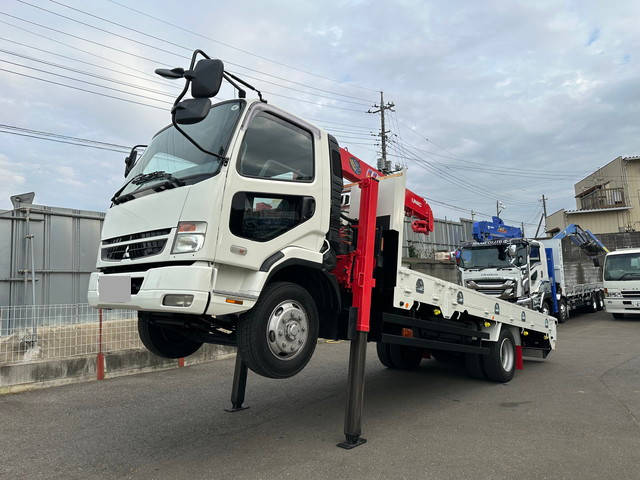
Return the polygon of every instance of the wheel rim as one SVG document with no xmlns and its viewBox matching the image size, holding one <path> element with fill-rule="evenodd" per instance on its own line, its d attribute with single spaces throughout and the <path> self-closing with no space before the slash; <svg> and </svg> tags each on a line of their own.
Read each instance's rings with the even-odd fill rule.
<svg viewBox="0 0 640 480">
<path fill-rule="evenodd" d="M 566 312 L 567 314 L 566 304 L 563 302 L 561 302 L 560 305 L 560 313 L 561 317 L 563 320 L 566 319 Z"/>
<path fill-rule="evenodd" d="M 544 305 L 543 303 L 542 313 L 546 315 L 549 315 L 550 311 L 549 306 L 545 303 Z"/>
<path fill-rule="evenodd" d="M 266 335 L 270 351 L 277 358 L 281 360 L 290 360 L 297 356 L 303 349 L 307 343 L 308 338 L 309 324 L 308 316 L 306 312 L 299 303 L 292 300 L 286 300 L 275 307 L 270 315 Z"/>
<path fill-rule="evenodd" d="M 502 342 L 500 348 L 500 358 L 503 370 L 509 373 L 512 369 L 514 364 L 514 359 L 515 355 L 512 343 L 508 338 L 504 338 Z"/>
<path fill-rule="evenodd" d="M 597 301 L 595 297 L 594 296 L 592 299 L 592 308 L 595 312 L 596 309 L 597 311 L 598 305 Z"/>
</svg>

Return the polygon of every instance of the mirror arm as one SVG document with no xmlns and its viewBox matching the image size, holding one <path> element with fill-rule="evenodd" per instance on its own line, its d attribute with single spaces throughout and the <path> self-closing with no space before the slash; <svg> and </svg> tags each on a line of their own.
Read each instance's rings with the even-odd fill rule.
<svg viewBox="0 0 640 480">
<path fill-rule="evenodd" d="M 235 75 L 229 72 L 225 71 L 224 75 L 227 80 L 228 81 L 233 84 L 229 78 L 228 79 L 227 75 L 235 80 L 240 83 L 244 85 L 257 93 L 260 100 L 264 102 L 266 100 L 264 100 L 260 91 L 247 82 L 243 80 Z"/>
<path fill-rule="evenodd" d="M 246 98 L 246 91 L 243 89 L 238 85 L 230 78 L 226 72 L 223 73 L 223 78 L 227 80 L 237 91 L 238 89 L 238 97 L 242 99 Z"/>
</svg>

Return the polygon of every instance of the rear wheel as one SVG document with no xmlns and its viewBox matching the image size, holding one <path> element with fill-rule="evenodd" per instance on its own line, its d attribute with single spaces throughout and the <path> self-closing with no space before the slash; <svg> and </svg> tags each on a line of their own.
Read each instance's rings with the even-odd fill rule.
<svg viewBox="0 0 640 480">
<path fill-rule="evenodd" d="M 601 291 L 597 293 L 598 305 L 598 309 L 599 311 L 603 310 L 605 306 L 604 301 L 604 295 L 602 291 Z"/>
<path fill-rule="evenodd" d="M 421 349 L 407 346 L 377 342 L 377 351 L 378 357 L 382 364 L 389 368 L 405 370 L 411 370 L 417 368 L 421 362 L 423 355 L 423 350 Z"/>
<path fill-rule="evenodd" d="M 202 346 L 202 342 L 198 342 L 185 337 L 178 328 L 162 325 L 155 321 L 153 313 L 149 312 L 138 312 L 138 330 L 141 341 L 148 350 L 156 355 L 167 358 L 179 358 L 186 357 L 194 353 Z"/>
<path fill-rule="evenodd" d="M 487 378 L 483 368 L 482 361 L 482 355 L 468 353 L 464 355 L 465 361 L 465 368 L 468 375 L 473 378 L 480 379 L 485 379 Z"/>
<path fill-rule="evenodd" d="M 558 321 L 558 323 L 564 323 L 568 320 L 569 316 L 569 312 L 568 307 L 566 300 L 566 299 L 563 298 L 558 301 L 558 311 L 556 315 L 556 317 Z"/>
<path fill-rule="evenodd" d="M 492 381 L 504 383 L 509 382 L 513 377 L 515 373 L 515 342 L 512 334 L 509 328 L 503 327 L 497 342 L 489 342 L 489 354 L 483 357 L 482 362 L 487 378 Z"/>
<path fill-rule="evenodd" d="M 255 306 L 251 310 L 240 317 L 237 330 L 238 352 L 251 370 L 260 375 L 272 378 L 287 378 L 296 374 L 306 366 L 313 354 L 318 339 L 319 323 L 317 309 L 313 299 L 307 290 L 296 284 L 288 282 L 276 282 L 266 287 Z"/>
<path fill-rule="evenodd" d="M 598 311 L 598 297 L 597 293 L 593 293 L 591 297 L 589 305 L 589 308 L 590 312 L 594 313 Z"/>
</svg>

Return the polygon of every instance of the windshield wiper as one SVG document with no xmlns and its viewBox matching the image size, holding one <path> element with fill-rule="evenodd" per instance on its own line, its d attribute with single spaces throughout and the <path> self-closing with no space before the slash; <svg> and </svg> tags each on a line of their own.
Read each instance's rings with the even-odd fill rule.
<svg viewBox="0 0 640 480">
<path fill-rule="evenodd" d="M 136 185 L 141 185 L 150 181 L 160 179 L 165 179 L 169 181 L 177 186 L 182 186 L 186 184 L 183 181 L 175 177 L 171 174 L 164 171 L 156 171 L 145 174 L 140 174 L 136 176 L 129 182 Z"/>
<path fill-rule="evenodd" d="M 119 195 L 129 184 L 142 185 L 153 180 L 165 179 L 166 181 L 161 184 L 163 185 L 177 187 L 186 185 L 184 181 L 164 171 L 156 171 L 145 174 L 141 173 L 136 175 L 118 190 L 110 200 L 115 204 L 123 203 L 136 197 L 132 194 L 139 190 L 123 195 Z"/>
</svg>

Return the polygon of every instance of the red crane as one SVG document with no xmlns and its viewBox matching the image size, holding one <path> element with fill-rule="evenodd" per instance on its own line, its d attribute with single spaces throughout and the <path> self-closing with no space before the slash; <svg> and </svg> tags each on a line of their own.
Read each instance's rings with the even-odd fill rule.
<svg viewBox="0 0 640 480">
<path fill-rule="evenodd" d="M 427 234 L 433 231 L 434 227 L 434 219 L 432 211 L 426 200 L 407 188 L 405 194 L 405 212 L 408 217 L 415 218 L 412 222 L 412 229 L 414 232 Z M 344 148 L 340 148 L 343 177 L 352 182 L 359 182 L 366 178 L 384 176 L 384 174 L 366 163 L 354 155 Z"/>
</svg>

